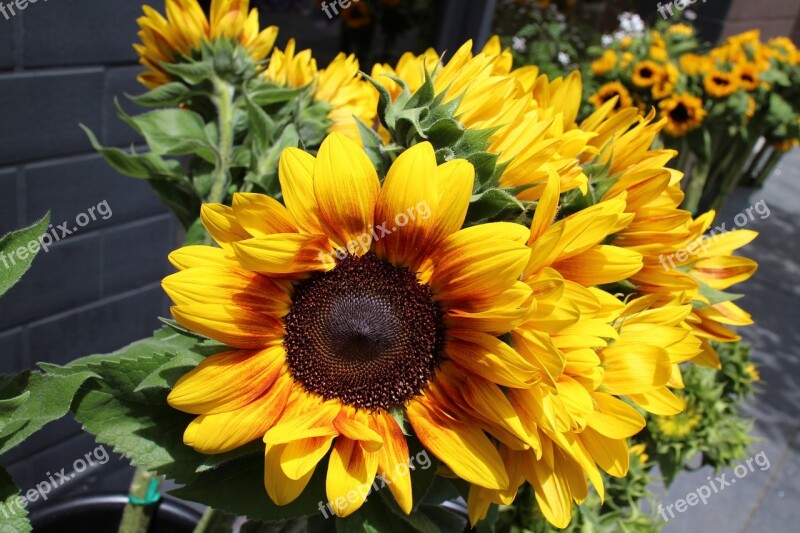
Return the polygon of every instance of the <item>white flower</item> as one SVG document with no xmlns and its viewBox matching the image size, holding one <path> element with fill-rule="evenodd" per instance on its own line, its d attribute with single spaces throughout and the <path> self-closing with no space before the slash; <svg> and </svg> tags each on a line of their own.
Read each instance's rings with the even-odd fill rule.
<svg viewBox="0 0 800 533">
<path fill-rule="evenodd" d="M 512 39 L 512 47 L 515 51 L 522 52 L 526 50 L 526 39 L 522 37 L 514 36 Z"/>
<path fill-rule="evenodd" d="M 613 43 L 614 39 L 615 38 L 610 35 L 606 34 L 601 36 L 601 44 L 603 47 L 607 47 L 611 45 Z"/>
<path fill-rule="evenodd" d="M 643 19 L 637 14 L 629 12 L 624 12 L 618 16 L 620 28 L 624 34 L 632 36 L 639 36 L 643 33 L 645 26 Z"/>
<path fill-rule="evenodd" d="M 570 55 L 565 52 L 561 51 L 557 53 L 557 58 L 560 63 L 565 66 L 569 64 L 571 61 Z"/>
<path fill-rule="evenodd" d="M 690 10 L 686 10 L 682 13 L 686 19 L 690 21 L 694 21 L 697 17 L 697 15 L 694 11 Z"/>
</svg>

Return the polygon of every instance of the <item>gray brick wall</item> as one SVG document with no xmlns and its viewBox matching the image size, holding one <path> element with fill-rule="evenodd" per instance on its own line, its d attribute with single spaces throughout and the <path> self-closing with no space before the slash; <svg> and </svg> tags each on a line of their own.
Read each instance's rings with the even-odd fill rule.
<svg viewBox="0 0 800 533">
<path fill-rule="evenodd" d="M 0 301 L 0 374 L 33 368 L 37 361 L 64 363 L 82 355 L 110 351 L 150 334 L 159 325 L 157 317 L 167 314 L 167 301 L 158 283 L 170 269 L 165 257 L 177 241 L 177 222 L 158 200 L 147 183 L 119 175 L 94 153 L 78 123 L 88 125 L 106 145 L 125 146 L 138 141 L 134 132 L 118 120 L 114 112 L 113 99 L 143 92 L 134 79 L 139 70 L 131 44 L 136 40 L 136 19 L 141 11 L 141 0 L 63 0 L 33 3 L 7 20 L 0 13 L 0 234 L 33 222 L 50 210 L 54 226 L 67 221 L 69 230 L 76 227 L 76 217 L 106 201 L 112 216 L 91 221 L 38 256 L 27 276 Z M 54 423 L 0 460 L 24 490 L 47 478 L 46 473 L 71 469 L 74 461 L 97 447 L 72 419 Z M 113 457 L 106 465 L 58 490 L 53 497 L 69 497 L 77 493 L 125 489 L 131 474 L 125 462 Z"/>
</svg>

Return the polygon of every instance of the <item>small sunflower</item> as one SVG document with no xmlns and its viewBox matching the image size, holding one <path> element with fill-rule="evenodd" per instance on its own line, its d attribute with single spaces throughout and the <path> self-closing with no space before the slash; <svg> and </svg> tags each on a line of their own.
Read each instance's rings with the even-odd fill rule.
<svg viewBox="0 0 800 533">
<path fill-rule="evenodd" d="M 695 76 L 704 72 L 710 68 L 708 64 L 710 58 L 698 54 L 690 53 L 682 54 L 679 60 L 679 64 L 682 71 L 688 76 Z"/>
<path fill-rule="evenodd" d="M 170 82 L 172 77 L 163 69 L 162 64 L 177 62 L 182 57 L 189 57 L 198 50 L 202 42 L 212 42 L 224 38 L 236 41 L 248 51 L 254 60 L 262 60 L 268 55 L 277 36 L 278 28 L 274 25 L 260 31 L 258 9 L 249 10 L 249 0 L 211 0 L 210 18 L 204 13 L 197 0 L 165 0 L 166 18 L 150 6 L 143 6 L 144 15 L 137 20 L 140 27 L 138 35 L 142 43 L 133 45 L 140 58 L 140 63 L 149 69 L 137 78 L 141 83 L 151 89 Z"/>
<path fill-rule="evenodd" d="M 499 338 L 525 319 L 530 289 L 518 280 L 530 256 L 527 227 L 509 223 L 492 223 L 461 230 L 473 189 L 474 169 L 465 159 L 438 164 L 430 143 L 415 145 L 397 158 L 382 184 L 363 149 L 341 134 L 332 134 L 321 145 L 317 158 L 292 147 L 281 155 L 279 175 L 286 207 L 268 196 L 237 193 L 232 206 L 204 205 L 203 224 L 221 247 L 191 246 L 172 253 L 169 259 L 181 271 L 164 279 L 163 286 L 174 301 L 173 316 L 183 326 L 231 346 L 231 350 L 210 357 L 178 381 L 167 399 L 172 407 L 197 416 L 185 431 L 184 442 L 202 453 L 222 453 L 263 437 L 265 444 L 265 487 L 270 499 L 281 505 L 295 500 L 305 488 L 319 462 L 328 454 L 327 495 L 335 514 L 347 517 L 364 503 L 366 489 L 380 472 L 402 510 L 409 513 L 412 503 L 408 448 L 404 432 L 392 414 L 404 412 L 420 441 L 456 475 L 473 484 L 495 490 L 506 489 L 509 482 L 503 461 L 487 432 L 533 445 L 531 437 L 511 421 L 502 387 L 530 385 L 540 371 Z"/>
<path fill-rule="evenodd" d="M 649 60 L 645 60 L 637 64 L 634 68 L 631 79 L 634 84 L 639 87 L 649 87 L 656 83 L 663 76 L 664 71 L 661 65 Z"/>
<path fill-rule="evenodd" d="M 700 98 L 689 94 L 676 94 L 658 103 L 660 108 L 662 117 L 668 120 L 663 130 L 669 135 L 675 137 L 679 137 L 696 128 L 702 123 L 707 113 Z"/>
<path fill-rule="evenodd" d="M 745 372 L 751 382 L 755 382 L 760 381 L 761 378 L 756 366 L 752 362 L 745 367 Z"/>
<path fill-rule="evenodd" d="M 612 50 L 605 50 L 601 56 L 601 57 L 591 63 L 591 70 L 596 75 L 602 75 L 607 73 L 615 67 L 617 63 L 617 54 Z"/>
<path fill-rule="evenodd" d="M 707 93 L 717 98 L 724 98 L 734 93 L 739 87 L 737 80 L 733 74 L 714 69 L 705 76 L 703 81 L 704 87 Z"/>
<path fill-rule="evenodd" d="M 760 82 L 758 70 L 754 64 L 748 63 L 741 63 L 734 68 L 733 73 L 739 85 L 744 89 L 748 91 L 752 91 L 758 88 Z"/>
<path fill-rule="evenodd" d="M 691 434 L 693 430 L 697 427 L 702 419 L 702 415 L 689 407 L 686 411 L 672 416 L 658 416 L 654 417 L 656 427 L 665 437 L 676 440 L 679 440 Z"/>
<path fill-rule="evenodd" d="M 607 102 L 613 98 L 617 98 L 613 108 L 614 112 L 631 106 L 633 101 L 626 87 L 619 82 L 610 82 L 601 86 L 595 94 L 591 96 L 590 101 L 596 108 L 600 108 Z"/>
<path fill-rule="evenodd" d="M 275 83 L 292 87 L 302 87 L 313 82 L 314 100 L 330 103 L 331 107 L 327 117 L 333 122 L 328 131 L 341 133 L 354 140 L 361 141 L 356 122 L 353 117 L 357 117 L 365 124 L 372 125 L 376 115 L 378 96 L 369 82 L 360 76 L 359 65 L 355 55 L 338 54 L 326 69 L 318 70 L 316 60 L 312 57 L 311 50 L 295 51 L 296 45 L 294 39 L 290 39 L 283 51 L 276 49 L 273 53 L 268 67 L 263 74 L 265 78 Z"/>
<path fill-rule="evenodd" d="M 688 37 L 694 35 L 694 29 L 692 26 L 682 23 L 672 24 L 667 30 L 666 33 L 669 35 L 675 35 L 684 36 Z"/>
</svg>

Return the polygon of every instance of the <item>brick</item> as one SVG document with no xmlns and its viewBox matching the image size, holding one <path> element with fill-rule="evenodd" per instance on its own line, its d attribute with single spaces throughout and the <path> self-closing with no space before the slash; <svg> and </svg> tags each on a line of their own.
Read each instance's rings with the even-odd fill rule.
<svg viewBox="0 0 800 533">
<path fill-rule="evenodd" d="M 104 273 L 103 295 L 107 296 L 160 281 L 165 275 L 173 270 L 167 259 L 168 254 L 175 248 L 175 220 L 170 213 L 157 218 L 106 231 L 104 238 L 104 253 L 103 257 Z"/>
<path fill-rule="evenodd" d="M 0 374 L 10 374 L 15 373 L 23 369 L 26 365 L 26 360 L 24 352 L 23 335 L 23 331 L 20 327 L 12 330 L 0 333 Z"/>
<path fill-rule="evenodd" d="M 91 147 L 85 134 L 78 126 L 82 122 L 94 131 L 100 131 L 103 75 L 102 69 L 82 69 L 68 72 L 18 73 L 0 76 L 0 113 L 4 124 L 13 125 L 13 131 L 3 135 L 4 139 L 0 146 L 0 165 L 90 151 Z M 61 22 L 66 29 L 72 25 Z"/>
<path fill-rule="evenodd" d="M 150 287 L 101 301 L 93 305 L 33 324 L 28 329 L 31 356 L 33 360 L 65 364 L 79 357 L 94 353 L 106 353 L 111 352 L 134 341 L 151 335 L 160 325 L 158 318 L 162 303 L 162 288 L 155 284 Z"/>
<path fill-rule="evenodd" d="M 106 74 L 104 102 L 103 125 L 103 134 L 102 139 L 105 146 L 128 146 L 132 143 L 140 143 L 144 141 L 136 131 L 118 117 L 114 103 L 115 96 L 126 113 L 133 115 L 146 111 L 146 109 L 136 105 L 125 96 L 143 94 L 147 90 L 136 79 L 137 75 L 144 70 L 140 66 L 109 69 Z"/>
<path fill-rule="evenodd" d="M 27 8 L 23 13 L 24 39 L 24 62 L 26 67 L 109 64 L 136 61 L 136 54 L 132 47 L 133 43 L 138 41 L 136 20 L 142 13 L 140 0 L 119 0 L 112 2 L 98 2 L 94 0 L 72 0 L 68 2 L 40 2 Z"/>
<path fill-rule="evenodd" d="M 101 243 L 99 233 L 84 236 L 78 235 L 69 237 L 53 246 L 47 253 L 40 251 L 31 268 L 17 285 L 2 297 L 4 304 L 0 307 L 0 328 L 3 329 L 21 324 L 97 300 L 100 295 L 100 269 Z"/>
<path fill-rule="evenodd" d="M 81 215 L 90 215 L 89 209 L 94 207 L 95 220 L 89 219 L 85 226 L 79 229 L 80 234 L 164 213 L 166 209 L 146 181 L 121 175 L 109 166 L 100 155 L 91 155 L 72 159 L 48 162 L 29 166 L 25 171 L 25 193 L 27 209 L 26 218 L 30 223 L 41 217 L 44 212 L 51 210 L 51 220 L 58 224 L 68 221 L 70 228 L 75 226 L 76 218 Z M 111 215 L 102 215 L 109 212 L 105 207 L 96 207 L 106 201 Z"/>
<path fill-rule="evenodd" d="M 4 16 L 0 15 L 0 70 L 11 69 L 13 65 L 13 48 L 14 26 L 14 22 L 13 18 L 9 16 L 8 21 Z"/>
<path fill-rule="evenodd" d="M 93 486 L 97 486 L 103 475 L 119 469 L 125 463 L 121 461 L 121 455 L 112 453 L 111 446 L 97 444 L 92 434 L 80 432 L 74 435 L 32 454 L 23 461 L 30 466 L 25 470 L 19 469 L 16 464 L 11 464 L 8 469 L 19 486 L 25 492 L 41 483 L 47 483 L 51 486 L 48 498 L 61 499 L 73 494 L 88 492 Z M 32 509 L 41 508 L 47 502 L 38 498 L 27 508 Z M 67 480 L 54 474 L 62 471 Z"/>
<path fill-rule="evenodd" d="M 18 210 L 16 198 L 17 188 L 17 173 L 16 169 L 9 169 L 0 171 L 0 199 L 3 199 L 3 204 L 0 208 L 0 236 L 18 228 Z"/>
<path fill-rule="evenodd" d="M 794 29 L 795 23 L 793 19 L 786 18 L 782 19 L 771 18 L 767 19 L 762 18 L 757 20 L 752 19 L 729 21 L 725 26 L 722 37 L 724 38 L 747 31 L 757 27 L 761 30 L 761 40 L 767 40 L 774 37 L 790 35 Z"/>
<path fill-rule="evenodd" d="M 47 425 L 39 431 L 35 433 L 18 446 L 12 449 L 2 456 L 4 464 L 12 465 L 21 462 L 27 462 L 25 459 L 42 451 L 58 445 L 58 444 L 71 439 L 83 432 L 80 424 L 73 418 L 71 414 L 67 414 L 66 416 Z"/>
<path fill-rule="evenodd" d="M 759 0 L 757 3 L 750 0 L 733 0 L 727 17 L 730 21 L 744 19 L 757 19 L 766 17 L 773 18 L 783 18 L 794 20 L 800 13 L 800 5 L 796 2 L 787 2 L 784 0 Z"/>
</svg>

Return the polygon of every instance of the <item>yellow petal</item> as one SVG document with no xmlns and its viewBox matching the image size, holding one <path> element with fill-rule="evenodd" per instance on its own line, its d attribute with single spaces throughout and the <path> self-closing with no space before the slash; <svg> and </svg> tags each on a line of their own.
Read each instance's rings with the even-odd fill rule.
<svg viewBox="0 0 800 533">
<path fill-rule="evenodd" d="M 588 420 L 588 426 L 605 436 L 616 439 L 626 438 L 635 435 L 645 426 L 645 420 L 635 408 L 611 395 L 595 391 L 592 396 L 596 406 L 594 413 Z"/>
<path fill-rule="evenodd" d="M 229 346 L 244 349 L 261 349 L 281 338 L 284 334 L 283 326 L 279 320 L 268 315 L 234 305 L 204 304 L 174 305 L 171 310 L 173 316 L 177 322 L 188 329 L 219 341 Z"/>
<path fill-rule="evenodd" d="M 320 216 L 327 234 L 339 247 L 346 249 L 349 242 L 359 243 L 358 238 L 370 234 L 374 223 L 374 212 L 380 188 L 380 183 L 374 167 L 361 147 L 353 141 L 340 134 L 334 133 L 327 137 L 322 144 L 315 162 L 313 178 L 314 193 L 319 206 Z"/>
<path fill-rule="evenodd" d="M 265 433 L 281 415 L 286 406 L 293 384 L 289 375 L 283 374 L 265 394 L 246 405 L 235 410 L 216 414 L 201 415 L 191 422 L 184 434 L 184 443 L 202 453 L 211 454 L 223 453 L 237 448 L 262 437 Z"/>
<path fill-rule="evenodd" d="M 328 240 L 325 236 L 319 235 L 292 233 L 285 234 L 274 234 L 258 238 L 240 241 L 232 245 L 238 261 L 245 269 L 269 275 L 303 274 L 308 272 L 329 270 L 335 266 L 336 256 L 331 253 Z"/>
<path fill-rule="evenodd" d="M 279 163 L 279 178 L 285 204 L 296 222 L 301 232 L 315 234 L 323 234 L 321 223 L 319 219 L 319 209 L 314 195 L 313 174 L 315 160 L 313 156 L 297 148 L 289 147 L 282 152 Z"/>
<path fill-rule="evenodd" d="M 286 356 L 283 346 L 279 345 L 256 352 L 242 350 L 223 352 L 209 357 L 178 380 L 167 399 L 171 406 L 182 411 L 195 414 L 211 414 L 235 410 L 248 404 L 261 395 L 274 383 L 283 369 Z"/>
<path fill-rule="evenodd" d="M 446 420 L 440 415 L 436 415 L 428 408 L 424 406 L 421 400 L 417 399 L 408 404 L 407 413 L 416 434 L 425 447 L 435 455 L 463 480 L 491 489 L 505 489 L 509 482 L 503 463 L 495 447 L 481 429 L 453 420 Z"/>
<path fill-rule="evenodd" d="M 237 220 L 247 233 L 256 237 L 260 237 L 276 233 L 293 233 L 299 230 L 288 210 L 274 198 L 261 194 L 236 192 L 233 196 L 232 204 L 233 212 Z"/>
<path fill-rule="evenodd" d="M 374 481 L 378 466 L 378 455 L 374 452 L 367 452 L 355 441 L 340 436 L 336 441 L 330 456 L 326 481 L 326 491 L 329 502 L 335 514 L 341 517 L 346 517 L 359 509 L 366 499 Z"/>
<path fill-rule="evenodd" d="M 408 266 L 415 271 L 432 240 L 436 219 L 432 216 L 438 212 L 438 194 L 436 184 L 436 157 L 431 143 L 425 142 L 416 145 L 402 153 L 392 165 L 387 174 L 377 202 L 375 214 L 375 223 L 390 233 L 386 235 L 378 235 L 379 239 L 372 246 L 378 255 L 399 266 Z"/>
<path fill-rule="evenodd" d="M 291 479 L 285 475 L 281 466 L 281 458 L 286 447 L 285 443 L 282 445 L 266 445 L 265 452 L 264 483 L 267 493 L 274 503 L 278 505 L 286 505 L 292 502 L 301 494 L 308 484 L 314 472 L 314 468 L 302 478 L 298 480 Z"/>
</svg>

